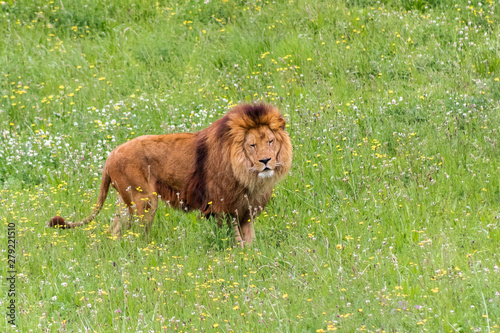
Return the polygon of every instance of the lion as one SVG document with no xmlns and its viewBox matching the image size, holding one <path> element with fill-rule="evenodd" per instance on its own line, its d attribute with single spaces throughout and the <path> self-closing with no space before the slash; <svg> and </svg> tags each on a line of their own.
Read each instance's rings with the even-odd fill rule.
<svg viewBox="0 0 500 333">
<path fill-rule="evenodd" d="M 236 242 L 242 246 L 251 245 L 255 237 L 253 220 L 264 208 L 269 201 L 275 184 L 285 178 L 291 168 L 292 158 L 292 146 L 290 138 L 285 129 L 287 123 L 277 108 L 267 104 L 239 105 L 208 127 L 196 133 L 185 133 L 158 135 L 146 135 L 135 138 L 119 146 L 111 152 L 103 167 L 101 184 L 97 203 L 91 215 L 79 222 L 67 222 L 60 216 L 53 217 L 47 225 L 51 227 L 72 228 L 90 223 L 101 210 L 111 185 L 117 192 L 117 210 L 108 230 L 112 235 L 119 235 L 124 227 L 130 229 L 132 216 L 142 219 L 147 235 L 155 216 L 160 198 L 170 206 L 187 211 L 198 209 L 205 217 L 215 217 L 220 227 L 224 221 L 234 228 Z"/>
</svg>

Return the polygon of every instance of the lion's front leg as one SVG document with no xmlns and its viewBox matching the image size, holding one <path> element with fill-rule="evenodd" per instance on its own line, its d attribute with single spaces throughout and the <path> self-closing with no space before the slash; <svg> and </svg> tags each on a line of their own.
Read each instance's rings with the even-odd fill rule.
<svg viewBox="0 0 500 333">
<path fill-rule="evenodd" d="M 235 234 L 235 243 L 236 241 L 239 245 L 240 243 L 241 248 L 244 248 L 244 242 L 242 236 L 242 232 L 240 227 L 239 222 L 237 218 L 232 218 L 231 221 L 228 221 L 232 224 Z"/>
<path fill-rule="evenodd" d="M 243 240 L 245 245 L 251 246 L 253 241 L 255 238 L 255 232 L 253 223 L 253 219 L 249 216 L 251 215 L 247 213 L 240 219 L 239 223 Z"/>
<path fill-rule="evenodd" d="M 215 214 L 218 226 L 221 227 L 226 223 L 231 228 L 233 228 L 235 235 L 235 243 L 237 243 L 242 247 L 240 248 L 244 248 L 244 244 L 238 219 L 237 214 L 236 216 L 223 214 Z"/>
<path fill-rule="evenodd" d="M 249 211 L 241 216 L 237 214 L 232 217 L 231 221 L 228 221 L 232 226 L 235 232 L 235 241 L 239 243 L 243 249 L 246 245 L 251 247 L 254 237 L 255 239 L 255 233 L 253 225 L 253 220 L 251 217 Z"/>
</svg>

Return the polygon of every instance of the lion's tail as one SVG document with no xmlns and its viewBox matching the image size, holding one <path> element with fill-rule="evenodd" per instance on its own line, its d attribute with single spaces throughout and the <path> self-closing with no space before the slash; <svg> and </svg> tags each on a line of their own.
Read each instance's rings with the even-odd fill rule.
<svg viewBox="0 0 500 333">
<path fill-rule="evenodd" d="M 103 172 L 98 200 L 91 215 L 81 221 L 77 222 L 66 222 L 62 217 L 58 216 L 53 217 L 48 223 L 48 227 L 58 227 L 64 229 L 69 228 L 73 228 L 85 225 L 91 222 L 99 213 L 106 199 L 111 181 L 110 177 L 105 166 Z"/>
</svg>

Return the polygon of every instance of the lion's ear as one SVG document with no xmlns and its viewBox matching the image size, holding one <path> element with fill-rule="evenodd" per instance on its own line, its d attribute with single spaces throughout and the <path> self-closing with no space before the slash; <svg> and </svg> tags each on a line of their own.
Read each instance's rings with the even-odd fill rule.
<svg viewBox="0 0 500 333">
<path fill-rule="evenodd" d="M 285 130 L 286 125 L 286 121 L 283 117 L 283 116 L 280 115 L 279 120 L 279 125 L 278 125 L 280 129 Z"/>
</svg>

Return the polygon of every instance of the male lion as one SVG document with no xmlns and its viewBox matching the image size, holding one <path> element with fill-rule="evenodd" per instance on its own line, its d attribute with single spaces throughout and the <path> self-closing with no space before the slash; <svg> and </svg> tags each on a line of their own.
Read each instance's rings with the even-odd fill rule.
<svg viewBox="0 0 500 333">
<path fill-rule="evenodd" d="M 58 216 L 51 219 L 48 226 L 52 227 L 71 228 L 84 225 L 92 221 L 101 209 L 106 198 L 110 184 L 116 189 L 118 205 L 115 217 L 108 231 L 115 235 L 121 233 L 122 223 L 129 229 L 131 224 L 130 218 L 135 215 L 143 219 L 147 233 L 156 213 L 159 198 L 172 206 L 186 210 L 199 209 L 203 215 L 216 217 L 220 227 L 224 218 L 234 227 L 237 241 L 243 247 L 244 243 L 251 245 L 254 236 L 253 219 L 265 206 L 270 198 L 274 184 L 283 179 L 290 170 L 292 159 L 292 146 L 289 136 L 285 130 L 285 121 L 276 107 L 263 104 L 238 106 L 207 128 L 197 133 L 185 133 L 162 135 L 147 135 L 138 137 L 119 146 L 110 154 L 104 165 L 98 201 L 91 215 L 82 221 L 70 223 Z"/>
</svg>

